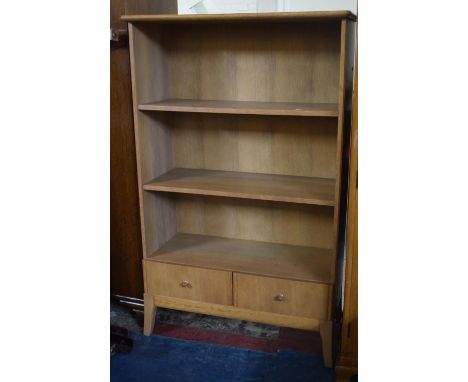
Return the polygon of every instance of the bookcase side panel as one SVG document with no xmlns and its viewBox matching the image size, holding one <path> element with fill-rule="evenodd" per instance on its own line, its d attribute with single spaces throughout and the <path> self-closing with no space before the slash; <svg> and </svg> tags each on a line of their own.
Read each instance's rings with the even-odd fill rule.
<svg viewBox="0 0 468 382">
<path fill-rule="evenodd" d="M 141 174 L 141 186 L 152 179 L 165 173 L 173 168 L 172 132 L 169 126 L 170 116 L 164 113 L 147 113 L 140 112 L 139 119 L 138 134 L 139 146 L 138 150 L 140 158 Z M 175 213 L 175 205 L 173 199 L 167 194 L 149 192 L 143 190 L 142 193 L 143 198 L 142 209 L 145 236 L 146 256 L 149 256 L 166 242 L 174 235 L 176 230 Z"/>
<path fill-rule="evenodd" d="M 166 196 L 153 194 L 143 190 L 143 184 L 151 179 L 168 171 L 173 167 L 173 156 L 170 129 L 167 128 L 167 120 L 165 116 L 157 116 L 146 114 L 138 110 L 138 104 L 144 100 L 165 97 L 165 81 L 166 77 L 164 59 L 160 43 L 161 37 L 158 30 L 153 27 L 137 26 L 129 24 L 130 56 L 132 75 L 132 84 L 135 136 L 137 161 L 140 213 L 142 231 L 143 253 L 144 258 L 148 257 L 168 240 L 175 232 L 175 206 L 172 199 Z"/>
</svg>

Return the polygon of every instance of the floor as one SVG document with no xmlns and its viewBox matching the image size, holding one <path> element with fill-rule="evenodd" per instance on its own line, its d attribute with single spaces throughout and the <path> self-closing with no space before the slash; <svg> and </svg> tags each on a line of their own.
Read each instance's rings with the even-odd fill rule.
<svg viewBox="0 0 468 382">
<path fill-rule="evenodd" d="M 146 336 L 131 334 L 134 344 L 133 350 L 128 354 L 116 354 L 111 358 L 110 367 L 111 382 L 285 382 L 334 382 L 334 374 L 332 370 L 324 368 L 321 357 L 306 353 L 287 351 L 265 352 L 196 341 L 190 341 L 155 335 Z"/>
<path fill-rule="evenodd" d="M 263 354 L 266 358 L 261 361 L 267 363 L 272 361 L 267 357 L 277 357 L 277 354 L 296 354 L 298 359 L 304 356 L 310 359 L 321 359 L 321 346 L 320 335 L 316 333 L 261 324 L 247 321 L 235 320 L 158 308 L 154 333 L 159 340 L 153 339 L 153 346 L 167 346 L 159 343 L 165 339 L 176 339 L 187 342 L 203 344 L 216 347 L 208 351 L 219 351 L 218 344 L 223 348 L 231 347 L 233 354 L 239 350 L 241 355 L 247 350 L 254 361 L 249 358 L 249 362 L 255 362 L 255 354 Z M 141 335 L 143 318 L 142 313 L 135 312 L 111 300 L 110 324 L 128 329 L 132 334 Z M 335 380 L 330 375 L 325 373 L 324 381 Z M 136 340 L 141 342 L 143 337 L 135 336 Z M 311 380 L 321 382 L 321 377 Z M 339 380 L 343 382 L 347 379 Z M 288 362 L 292 362 L 289 358 Z"/>
</svg>

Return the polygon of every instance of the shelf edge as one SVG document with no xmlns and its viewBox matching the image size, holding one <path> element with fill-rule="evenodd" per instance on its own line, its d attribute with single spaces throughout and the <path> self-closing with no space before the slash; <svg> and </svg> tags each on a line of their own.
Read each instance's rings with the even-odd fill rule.
<svg viewBox="0 0 468 382">
<path fill-rule="evenodd" d="M 175 187 L 160 186 L 149 183 L 143 186 L 144 191 L 166 192 L 184 194 L 226 197 L 233 198 L 279 202 L 312 205 L 316 205 L 334 207 L 335 205 L 335 200 L 314 199 L 310 198 L 306 199 L 298 197 L 289 197 L 259 196 L 256 194 L 243 193 L 237 192 L 232 196 L 233 192 L 223 191 L 213 191 L 202 189 L 191 188 Z"/>
<path fill-rule="evenodd" d="M 252 115 L 266 115 L 289 116 L 321 117 L 332 117 L 336 118 L 339 114 L 338 111 L 302 111 L 280 110 L 272 111 L 265 109 L 257 109 L 243 110 L 235 108 L 227 108 L 223 107 L 217 108 L 206 107 L 174 106 L 170 106 L 146 104 L 142 104 L 138 106 L 138 110 L 143 111 L 158 111 L 175 112 L 198 113 L 227 114 Z"/>
<path fill-rule="evenodd" d="M 176 23 L 180 22 L 184 23 L 193 22 L 231 22 L 274 21 L 302 21 L 337 20 L 344 19 L 357 20 L 357 16 L 348 10 L 339 10 L 335 11 L 321 11 L 299 12 L 286 12 L 244 13 L 216 14 L 180 14 L 156 14 L 134 15 L 125 15 L 121 16 L 121 20 L 129 22 L 149 22 Z"/>
</svg>

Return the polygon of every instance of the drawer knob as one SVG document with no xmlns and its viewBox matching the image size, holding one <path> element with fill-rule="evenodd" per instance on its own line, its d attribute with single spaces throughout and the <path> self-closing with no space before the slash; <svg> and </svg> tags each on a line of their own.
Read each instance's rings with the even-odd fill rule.
<svg viewBox="0 0 468 382">
<path fill-rule="evenodd" d="M 281 302 L 286 301 L 286 296 L 283 294 L 277 294 L 279 295 L 275 296 L 274 300 L 277 301 Z"/>
<path fill-rule="evenodd" d="M 186 288 L 192 288 L 192 286 L 189 281 L 184 280 L 184 282 L 183 280 L 180 284 L 181 287 Z"/>
</svg>

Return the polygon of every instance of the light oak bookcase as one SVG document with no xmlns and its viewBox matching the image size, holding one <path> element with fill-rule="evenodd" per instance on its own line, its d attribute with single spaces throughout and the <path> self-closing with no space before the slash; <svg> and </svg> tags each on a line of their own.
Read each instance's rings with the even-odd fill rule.
<svg viewBox="0 0 468 382">
<path fill-rule="evenodd" d="M 143 249 L 145 320 L 144 334 L 152 333 L 157 306 L 310 330 L 319 330 L 322 337 L 324 361 L 328 367 L 332 364 L 332 304 L 340 212 L 342 154 L 352 67 L 354 19 L 349 12 L 313 12 L 303 13 L 204 15 L 152 15 L 123 17 L 129 24 L 130 48 Z"/>
</svg>

